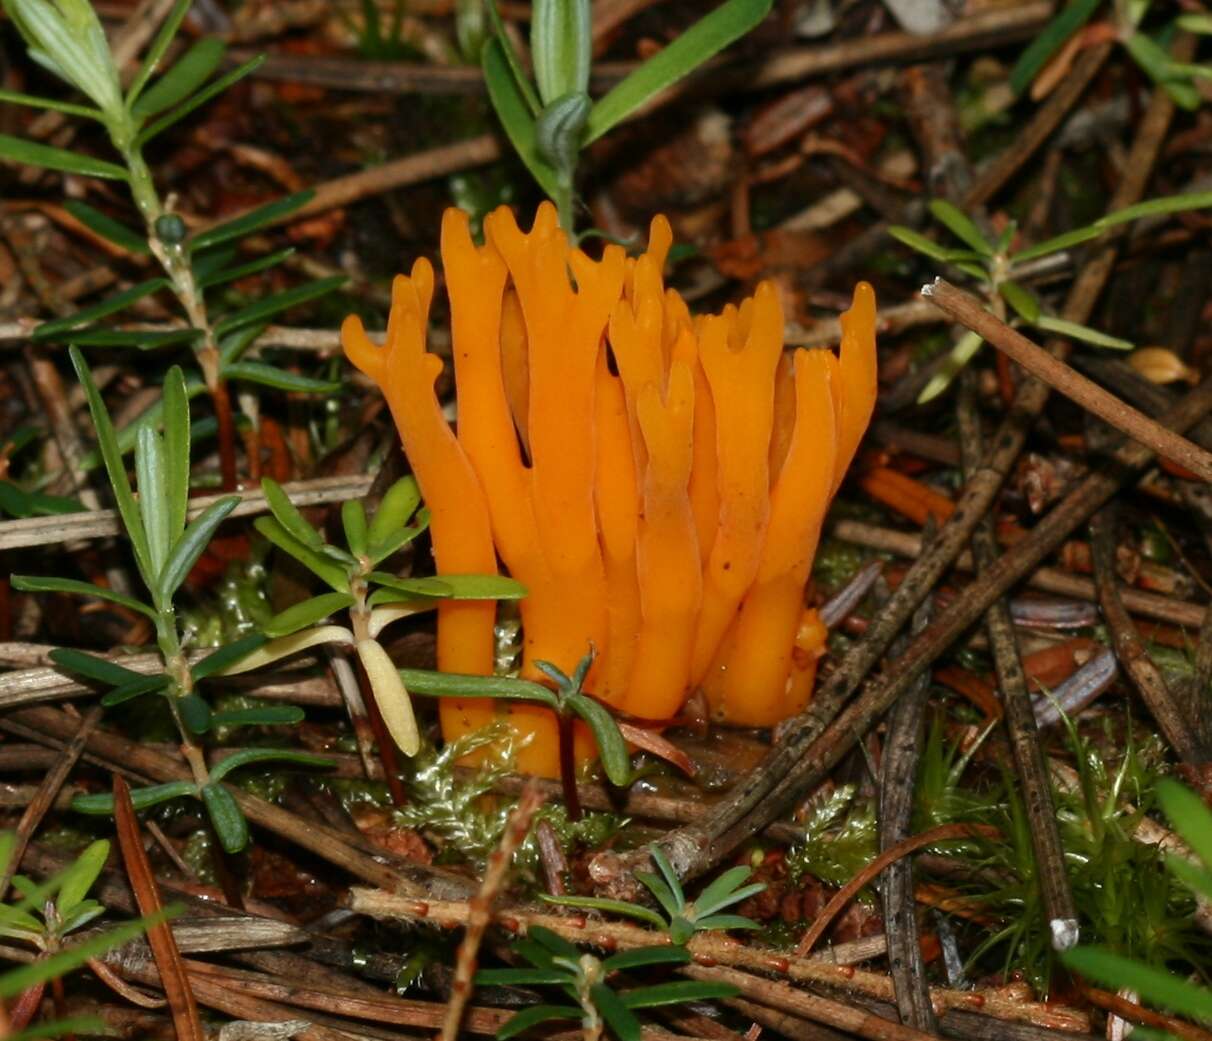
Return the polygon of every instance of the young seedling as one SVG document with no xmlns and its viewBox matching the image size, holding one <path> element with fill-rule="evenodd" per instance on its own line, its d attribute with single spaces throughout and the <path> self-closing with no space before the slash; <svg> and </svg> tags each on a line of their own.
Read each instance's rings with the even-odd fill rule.
<svg viewBox="0 0 1212 1041">
<path fill-rule="evenodd" d="M 296 706 L 274 706 L 215 712 L 201 693 L 201 685 L 265 642 L 260 634 L 244 637 L 190 663 L 174 598 L 217 529 L 240 501 L 235 495 L 220 498 L 187 524 L 190 474 L 190 413 L 182 370 L 173 366 L 165 379 L 162 434 L 148 427 L 141 428 L 135 450 L 136 487 L 132 489 L 109 415 L 83 356 L 73 346 L 69 353 L 85 393 L 118 512 L 150 602 L 73 579 L 12 575 L 15 590 L 83 595 L 108 600 L 147 617 L 154 626 L 163 668 L 152 674 L 137 673 L 121 664 L 73 649 L 57 649 L 50 654 L 55 664 L 107 689 L 101 703 L 108 707 L 154 693 L 164 698 L 179 732 L 182 752 L 192 772 L 193 782 L 179 781 L 136 790 L 132 796 L 139 809 L 185 794 L 203 800 L 224 849 L 234 853 L 246 845 L 249 827 L 232 794 L 219 781 L 232 770 L 254 761 L 281 760 L 310 765 L 329 765 L 323 758 L 287 750 L 259 749 L 241 751 L 210 772 L 197 739 L 216 726 L 291 724 L 301 722 L 304 713 Z M 78 797 L 72 805 L 83 813 L 112 813 L 111 795 Z"/>
<path fill-rule="evenodd" d="M 555 986 L 575 1004 L 536 1005 L 516 1013 L 496 1032 L 497 1041 L 503 1041 L 531 1027 L 551 1021 L 580 1020 L 586 1041 L 599 1041 L 606 1026 L 619 1041 L 640 1041 L 642 1028 L 633 1010 L 735 996 L 739 991 L 732 985 L 707 981 L 681 980 L 617 991 L 608 982 L 613 973 L 664 965 L 685 965 L 692 959 L 683 946 L 654 946 L 623 951 L 603 959 L 580 952 L 578 948 L 549 929 L 531 925 L 525 937 L 515 941 L 512 950 L 530 964 L 531 968 L 486 969 L 476 973 L 475 982 L 480 985 Z"/>
<path fill-rule="evenodd" d="M 167 908 L 160 916 L 123 923 L 112 929 L 78 938 L 74 935 L 105 912 L 100 902 L 87 897 L 103 868 L 111 845 L 105 839 L 92 842 L 71 865 L 50 879 L 39 883 L 21 874 L 13 874 L 11 884 L 20 898 L 15 903 L 0 903 L 0 935 L 34 948 L 34 959 L 30 964 L 0 975 L 0 1001 L 16 997 L 5 1024 L 9 1031 L 22 1031 L 40 1009 L 47 982 L 55 983 L 56 1005 L 62 1004 L 61 976 L 75 968 L 91 962 L 112 948 L 138 936 L 150 925 L 176 913 L 178 908 Z M 19 1036 L 24 1038 L 60 1036 L 70 1032 L 89 1033 L 103 1029 L 101 1022 L 91 1018 L 79 1018 L 41 1026 Z M 14 866 L 15 836 L 8 832 L 0 834 L 0 874 L 7 878 Z"/>
<path fill-rule="evenodd" d="M 742 865 L 728 869 L 706 886 L 695 901 L 688 901 L 672 866 L 664 852 L 655 844 L 649 847 L 650 854 L 660 873 L 636 872 L 635 876 L 652 894 L 666 914 L 665 918 L 652 909 L 637 904 L 594 897 L 541 895 L 548 902 L 615 913 L 641 921 L 667 933 L 674 944 L 685 945 L 695 933 L 709 930 L 758 929 L 759 924 L 744 916 L 719 913 L 768 888 L 765 883 L 744 884 L 752 872 L 752 868 Z"/>
<path fill-rule="evenodd" d="M 300 208 L 312 195 L 299 192 L 190 237 L 181 217 L 161 199 L 142 152 L 151 141 L 256 69 L 265 58 L 261 54 L 218 76 L 227 52 L 223 41 L 207 36 L 189 45 L 169 70 L 157 74 L 189 10 L 191 0 L 178 0 L 164 21 L 133 78 L 123 89 L 113 53 L 89 0 L 2 0 L 4 9 L 23 37 L 33 59 L 83 94 L 90 104 L 71 103 L 0 90 L 1 100 L 101 123 L 122 163 L 117 164 L 80 153 L 0 134 L 0 157 L 23 164 L 80 175 L 125 182 L 145 224 L 141 232 L 78 200 L 66 201 L 65 210 L 100 237 L 135 255 L 153 255 L 163 272 L 70 315 L 41 324 L 31 334 L 35 341 L 70 342 L 77 346 L 153 348 L 191 346 L 200 372 L 186 384 L 189 397 L 207 390 L 212 400 L 224 489 L 235 488 L 235 427 L 226 383 L 233 380 L 296 391 L 336 392 L 338 384 L 301 376 L 261 361 L 242 359 L 274 314 L 331 292 L 345 281 L 343 275 L 323 278 L 231 308 L 216 308 L 207 293 L 277 265 L 294 251 L 286 249 L 249 261 L 239 259 L 239 239 Z M 185 321 L 184 328 L 155 332 L 115 329 L 105 323 L 138 301 L 165 290 L 171 292 Z M 127 452 L 141 428 L 159 424 L 158 414 L 151 409 L 125 430 L 120 443 Z"/>
<path fill-rule="evenodd" d="M 485 698 L 536 703 L 551 709 L 557 717 L 561 779 L 569 820 L 580 820 L 581 810 L 577 788 L 574 749 L 574 723 L 578 717 L 588 726 L 595 738 L 603 768 L 609 781 L 616 786 L 625 786 L 631 781 L 631 764 L 625 740 L 610 710 L 581 690 L 595 655 L 592 649 L 581 659 L 571 678 L 550 662 L 538 661 L 535 666 L 553 681 L 555 690 L 531 681 L 506 677 L 485 677 L 407 669 L 399 670 L 404 684 L 415 693 L 441 697 Z"/>
<path fill-rule="evenodd" d="M 420 736 L 406 686 L 377 637 L 393 621 L 435 608 L 443 599 L 517 599 L 526 595 L 523 585 L 498 574 L 411 578 L 401 577 L 376 568 L 426 530 L 427 519 L 414 478 L 404 477 L 389 488 L 371 517 L 361 501 L 344 502 L 341 513 L 346 546 L 332 546 L 303 516 L 274 480 L 264 478 L 262 485 L 272 516 L 258 518 L 254 527 L 276 547 L 296 560 L 327 585 L 330 591 L 302 601 L 271 618 L 264 630 L 273 641 L 257 648 L 227 671 L 227 675 L 256 668 L 307 648 L 323 645 L 353 648 L 391 737 L 405 755 L 414 756 L 420 747 Z M 349 625 L 321 624 L 339 611 L 348 611 Z"/>
<path fill-rule="evenodd" d="M 769 13 L 773 0 L 727 0 L 594 102 L 588 94 L 592 42 L 590 0 L 535 0 L 531 21 L 532 81 L 506 32 L 494 0 L 485 0 L 494 33 L 482 50 L 482 65 L 491 102 L 516 152 L 542 189 L 558 207 L 561 225 L 570 235 L 574 229 L 573 200 L 580 151 L 641 108 L 648 101 L 757 26 Z"/>
<path fill-rule="evenodd" d="M 888 233 L 921 254 L 953 267 L 976 281 L 991 310 L 1003 321 L 1007 320 L 1007 305 L 1013 313 L 1012 322 L 1105 348 L 1132 350 L 1133 343 L 1048 314 L 1037 296 L 1019 281 L 1026 265 L 1102 236 L 1114 228 L 1146 216 L 1157 216 L 1212 206 L 1212 191 L 1159 198 L 1116 211 L 1089 225 L 1072 230 L 1032 246 L 1013 250 L 1017 226 L 1011 220 L 994 242 L 969 217 L 947 200 L 935 199 L 930 202 L 931 215 L 964 246 L 948 248 L 905 226 L 891 226 Z M 956 342 L 942 367 L 930 378 L 917 400 L 922 404 L 940 395 L 973 358 L 983 342 L 979 334 L 969 331 Z"/>
</svg>

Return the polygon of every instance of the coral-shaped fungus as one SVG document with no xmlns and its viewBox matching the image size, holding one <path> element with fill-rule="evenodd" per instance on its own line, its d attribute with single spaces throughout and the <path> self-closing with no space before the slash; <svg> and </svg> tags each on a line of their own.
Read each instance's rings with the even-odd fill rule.
<svg viewBox="0 0 1212 1041">
<path fill-rule="evenodd" d="M 457 403 L 457 436 L 445 419 L 433 387 L 443 363 L 426 349 L 426 329 L 435 276 L 425 258 L 396 280 L 385 347 L 372 345 L 357 317 L 347 318 L 341 333 L 348 358 L 382 388 L 429 509 L 438 574 L 495 573 L 499 562 L 529 590 L 521 605 L 525 677 L 543 680 L 533 663 L 546 659 L 570 674 L 591 645 L 598 653 L 584 689 L 620 711 L 645 720 L 669 720 L 697 688 L 704 692 L 714 719 L 742 725 L 771 725 L 801 710 L 809 700 L 826 630 L 803 598 L 826 510 L 869 422 L 876 394 L 875 295 L 867 283 L 857 285 L 851 309 L 842 315 L 841 350 L 783 350 L 783 317 L 776 289 L 766 282 L 738 307 L 693 318 L 678 292 L 664 287 L 662 273 L 672 234 L 664 217 L 653 219 L 647 251 L 633 260 L 612 244 L 597 261 L 571 246 L 550 205 L 542 205 L 528 234 L 504 206 L 485 219 L 485 246 L 474 245 L 465 213 L 447 209 L 442 223 L 441 250 L 450 302 Z M 493 672 L 495 603 L 443 602 L 438 609 L 438 666 L 444 671 L 487 675 Z M 505 710 L 523 744 L 518 768 L 555 777 L 559 772 L 555 721 L 545 708 L 515 705 Z M 447 741 L 483 725 L 498 711 L 493 702 L 441 700 L 441 724 Z"/>
</svg>

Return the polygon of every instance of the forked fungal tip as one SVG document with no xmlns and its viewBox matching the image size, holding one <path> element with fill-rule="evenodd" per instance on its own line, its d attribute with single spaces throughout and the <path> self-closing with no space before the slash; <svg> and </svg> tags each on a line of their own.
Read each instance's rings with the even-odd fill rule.
<svg viewBox="0 0 1212 1041">
<path fill-rule="evenodd" d="M 941 277 L 937 276 L 932 282 L 924 284 L 921 289 L 920 292 L 922 296 L 928 297 L 932 296 L 935 289 L 941 282 Z"/>
</svg>

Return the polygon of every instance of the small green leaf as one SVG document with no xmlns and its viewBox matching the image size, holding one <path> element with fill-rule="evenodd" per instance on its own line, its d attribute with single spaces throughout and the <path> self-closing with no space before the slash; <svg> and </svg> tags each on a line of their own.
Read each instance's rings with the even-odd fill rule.
<svg viewBox="0 0 1212 1041">
<path fill-rule="evenodd" d="M 222 846 L 227 853 L 234 854 L 244 849 L 248 842 L 249 832 L 247 819 L 231 792 L 221 784 L 211 783 L 202 787 L 201 792 L 209 817 Z"/>
<path fill-rule="evenodd" d="M 743 929 L 758 929 L 762 927 L 756 922 L 743 916 L 728 914 L 718 914 L 696 919 L 694 924 L 697 931 Z M 745 893 L 745 898 L 760 890 L 751 890 Z"/>
<path fill-rule="evenodd" d="M 163 443 L 160 435 L 149 427 L 143 427 L 138 433 L 135 450 L 135 462 L 140 511 L 148 541 L 150 561 L 153 572 L 156 576 L 160 575 L 167 559 L 170 546 L 169 518 L 169 505 Z"/>
<path fill-rule="evenodd" d="M 167 689 L 170 683 L 170 677 L 166 674 L 144 676 L 137 680 L 132 680 L 110 690 L 102 697 L 100 702 L 103 707 L 111 707 L 150 693 L 158 693 Z"/>
<path fill-rule="evenodd" d="M 962 369 L 969 362 L 979 349 L 983 341 L 979 334 L 967 331 L 956 343 L 942 365 L 937 369 L 918 396 L 917 403 L 924 404 L 943 393 Z"/>
<path fill-rule="evenodd" d="M 328 767 L 333 765 L 333 761 L 321 756 L 284 749 L 258 748 L 246 748 L 228 756 L 211 769 L 210 776 L 212 782 L 217 782 L 234 770 L 256 763 L 273 761 L 292 763 L 305 766 Z"/>
<path fill-rule="evenodd" d="M 354 597 L 347 593 L 330 592 L 313 597 L 291 606 L 273 617 L 264 625 L 264 631 L 271 637 L 286 636 L 312 625 L 328 617 L 337 611 L 350 607 L 355 603 Z"/>
<path fill-rule="evenodd" d="M 0 480 L 0 511 L 14 518 L 22 518 L 34 516 L 54 516 L 81 512 L 86 508 L 77 499 L 28 491 L 20 488 L 11 481 Z"/>
<path fill-rule="evenodd" d="M 500 40 L 494 37 L 486 43 L 482 55 L 482 62 L 486 85 L 492 105 L 514 149 L 538 184 L 549 197 L 554 198 L 560 192 L 555 170 L 541 158 L 537 146 L 534 117 L 529 108 L 525 97 L 517 85 Z"/>
<path fill-rule="evenodd" d="M 21 139 L 0 133 L 0 159 L 39 168 L 115 180 L 126 180 L 128 175 L 123 167 L 85 155 Z"/>
<path fill-rule="evenodd" d="M 70 338 L 71 334 L 89 325 L 100 318 L 108 316 L 124 309 L 133 303 L 167 287 L 169 283 L 164 277 L 157 277 L 138 284 L 106 299 L 97 304 L 68 316 L 43 323 L 34 329 L 30 338 L 35 341 Z"/>
<path fill-rule="evenodd" d="M 998 287 L 999 293 L 1019 316 L 1027 323 L 1034 324 L 1038 321 L 1041 311 L 1038 299 L 1028 290 L 1014 282 L 1003 282 Z"/>
<path fill-rule="evenodd" d="M 195 42 L 176 63 L 130 106 L 131 113 L 140 120 L 156 115 L 177 104 L 200 87 L 221 63 L 226 52 L 226 45 L 219 37 L 207 36 Z"/>
<path fill-rule="evenodd" d="M 197 108 L 204 104 L 252 72 L 264 62 L 266 56 L 262 54 L 255 57 L 237 68 L 215 80 L 209 85 L 138 133 L 135 143 L 136 148 L 140 148 L 160 133 L 174 125 Z"/>
<path fill-rule="evenodd" d="M 237 361 L 260 336 L 268 327 L 268 323 L 247 326 L 219 339 L 221 362 L 225 367 Z"/>
<path fill-rule="evenodd" d="M 110 242 L 136 255 L 147 255 L 150 251 L 146 238 L 136 230 L 121 223 L 89 205 L 78 200 L 70 199 L 64 201 L 63 206 L 67 212 L 95 233 Z"/>
<path fill-rule="evenodd" d="M 266 643 L 266 636 L 255 632 L 216 649 L 193 665 L 190 670 L 193 681 L 198 682 L 221 673 Z"/>
<path fill-rule="evenodd" d="M 69 340 L 76 346 L 110 348 L 132 348 L 142 351 L 154 350 L 196 341 L 203 335 L 201 330 L 189 328 L 161 331 L 114 329 L 94 326 L 71 333 L 57 335 L 54 339 Z"/>
<path fill-rule="evenodd" d="M 664 881 L 652 873 L 643 871 L 636 871 L 633 876 L 650 891 L 672 920 L 680 914 L 683 903 L 678 894 L 672 891 Z"/>
<path fill-rule="evenodd" d="M 231 381 L 252 383 L 287 392 L 332 394 L 342 390 L 341 381 L 318 379 L 297 374 L 266 363 L 251 361 L 238 361 L 222 365 L 221 373 L 224 378 Z"/>
<path fill-rule="evenodd" d="M 197 786 L 190 782 L 180 780 L 136 789 L 131 792 L 131 803 L 138 812 L 169 800 L 184 796 L 197 796 L 198 792 Z M 76 795 L 70 805 L 74 811 L 88 815 L 107 816 L 113 814 L 114 801 L 112 794 L 99 794 L 95 795 Z"/>
<path fill-rule="evenodd" d="M 580 1020 L 582 1011 L 577 1007 L 569 1006 L 535 1005 L 522 1010 L 516 1013 L 498 1029 L 495 1036 L 498 1041 L 505 1041 L 539 1024 L 557 1020 Z"/>
<path fill-rule="evenodd" d="M 147 679 L 145 675 L 110 661 L 71 648 L 56 648 L 50 652 L 49 659 L 60 668 L 110 686 L 115 686 Z"/>
<path fill-rule="evenodd" d="M 254 524 L 255 529 L 278 548 L 298 561 L 319 577 L 337 593 L 347 593 L 349 588 L 349 578 L 344 569 L 331 562 L 319 552 L 301 542 L 285 529 L 276 517 L 263 517 L 258 517 Z"/>
<path fill-rule="evenodd" d="M 240 502 L 239 496 L 227 496 L 213 503 L 198 517 L 190 523 L 173 547 L 159 580 L 158 591 L 162 603 L 168 603 L 206 548 L 218 527 Z"/>
<path fill-rule="evenodd" d="M 382 541 L 372 542 L 368 548 L 368 558 L 374 565 L 378 565 L 423 533 L 429 525 L 427 512 L 421 523 L 415 526 L 401 528 L 392 535 Z"/>
<path fill-rule="evenodd" d="M 62 916 L 60 927 L 61 934 L 66 934 L 80 928 L 105 913 L 106 908 L 97 901 L 89 899 L 79 903 L 70 913 L 63 913 L 61 908 L 59 909 Z"/>
<path fill-rule="evenodd" d="M 675 898 L 678 911 L 683 910 L 686 905 L 685 896 L 676 872 L 663 849 L 658 844 L 654 843 L 648 847 L 651 858 L 663 877 L 664 881 Z"/>
<path fill-rule="evenodd" d="M 57 111 L 67 115 L 99 120 L 104 120 L 104 115 L 100 110 L 59 100 L 28 95 L 13 91 L 0 89 L 0 101 L 40 109 Z"/>
<path fill-rule="evenodd" d="M 225 267 L 208 274 L 205 278 L 199 278 L 197 282 L 198 288 L 204 290 L 219 285 L 235 281 L 274 267 L 295 253 L 294 247 L 288 247 L 243 264 L 229 268 Z"/>
<path fill-rule="evenodd" d="M 539 892 L 538 897 L 545 902 L 566 906 L 598 910 L 629 917 L 646 923 L 658 929 L 664 929 L 667 923 L 659 914 L 640 904 L 602 898 L 583 896 L 553 896 Z"/>
<path fill-rule="evenodd" d="M 271 513 L 281 526 L 294 538 L 308 548 L 319 550 L 324 544 L 324 539 L 320 534 L 302 515 L 279 484 L 271 478 L 262 478 L 261 487 Z"/>
<path fill-rule="evenodd" d="M 211 729 L 211 710 L 209 704 L 199 695 L 191 692 L 176 700 L 177 709 L 186 728 L 193 734 L 205 734 Z"/>
<path fill-rule="evenodd" d="M 1100 332 L 1083 325 L 1046 315 L 1041 315 L 1034 324 L 1038 328 L 1064 336 L 1084 341 L 1096 346 L 1120 350 L 1132 350 L 1134 346 L 1132 342 Z"/>
<path fill-rule="evenodd" d="M 939 244 L 912 229 L 898 225 L 893 225 L 888 228 L 889 235 L 913 249 L 939 262 L 952 263 L 965 259 L 979 259 L 979 255 L 975 251 L 950 249 Z M 982 276 L 988 274 L 982 271 Z"/>
<path fill-rule="evenodd" d="M 12 575 L 11 580 L 12 588 L 28 592 L 56 592 L 97 598 L 115 603 L 153 619 L 156 617 L 154 609 L 133 598 L 106 588 L 71 579 L 17 575 Z"/>
<path fill-rule="evenodd" d="M 1204 14 L 1185 14 L 1179 16 L 1175 21 L 1176 27 L 1181 30 L 1202 35 L 1212 35 L 1212 15 Z"/>
<path fill-rule="evenodd" d="M 413 598 L 450 598 L 453 593 L 453 588 L 445 579 L 430 577 L 405 578 L 385 572 L 374 571 L 367 576 L 369 582 L 380 585 Z"/>
<path fill-rule="evenodd" d="M 1146 217 L 1167 215 L 1212 207 L 1212 191 L 1194 193 L 1187 193 L 1156 198 L 1115 211 L 1105 216 L 1096 222 L 1096 227 L 1104 229 Z"/>
<path fill-rule="evenodd" d="M 358 558 L 364 557 L 367 552 L 367 537 L 368 529 L 367 518 L 364 506 L 360 500 L 348 500 L 342 504 L 341 513 L 342 522 L 348 548 L 351 554 Z"/>
<path fill-rule="evenodd" d="M 1010 74 L 1010 84 L 1015 94 L 1022 94 L 1049 60 L 1072 35 L 1089 20 L 1102 0 L 1073 0 L 1055 17 L 1043 29 L 1030 45 L 1022 52 Z"/>
<path fill-rule="evenodd" d="M 500 46 L 515 87 L 532 116 L 538 116 L 541 106 L 538 96 L 524 69 L 520 58 L 505 27 L 495 0 L 484 0 L 483 6 L 487 13 L 494 36 Z M 483 48 L 487 44 L 482 44 L 479 53 L 483 54 Z"/>
<path fill-rule="evenodd" d="M 271 316 L 324 295 L 343 285 L 347 280 L 344 275 L 336 275 L 311 281 L 288 290 L 259 299 L 234 312 L 224 316 L 215 325 L 215 334 L 221 336 L 244 325 L 261 321 Z"/>
<path fill-rule="evenodd" d="M 305 719 L 305 714 L 301 707 L 290 705 L 269 705 L 264 706 L 216 712 L 212 716 L 212 726 L 220 727 L 296 725 Z"/>
<path fill-rule="evenodd" d="M 688 1002 L 724 999 L 737 996 L 741 992 L 736 986 L 723 982 L 687 980 L 658 984 L 627 991 L 618 996 L 628 1009 L 657 1007 Z"/>
<path fill-rule="evenodd" d="M 674 964 L 689 964 L 693 959 L 685 947 L 665 946 L 654 946 L 637 948 L 620 952 L 605 959 L 602 963 L 602 967 L 605 972 L 623 971 L 655 965 Z"/>
<path fill-rule="evenodd" d="M 579 957 L 579 951 L 575 945 L 547 927 L 536 925 L 530 927 L 527 932 L 528 938 L 537 943 L 549 952 L 554 955 L 574 960 Z"/>
<path fill-rule="evenodd" d="M 574 693 L 565 696 L 565 706 L 582 718 L 589 726 L 597 743 L 600 759 L 606 774 L 611 783 L 622 788 L 631 782 L 631 763 L 625 742 L 614 718 L 608 709 L 588 696 Z"/>
<path fill-rule="evenodd" d="M 92 842 L 76 859 L 71 866 L 58 875 L 59 889 L 56 899 L 56 909 L 60 916 L 66 916 L 83 901 L 101 873 L 109 853 L 110 843 L 103 839 Z"/>
<path fill-rule="evenodd" d="M 958 238 L 983 257 L 993 257 L 993 248 L 972 220 L 953 204 L 942 198 L 932 200 L 929 205 L 932 215 Z"/>
<path fill-rule="evenodd" d="M 1188 788 L 1170 778 L 1162 778 L 1157 785 L 1158 800 L 1172 827 L 1207 867 L 1212 868 L 1212 814 L 1201 798 Z"/>
<path fill-rule="evenodd" d="M 1190 111 L 1197 109 L 1201 102 L 1201 96 L 1195 86 L 1175 68 L 1173 60 L 1164 48 L 1143 32 L 1136 31 L 1123 41 L 1125 47 L 1142 70 L 1169 94 L 1177 106 Z"/>
<path fill-rule="evenodd" d="M 620 1041 L 641 1041 L 642 1029 L 640 1022 L 611 989 L 601 982 L 590 985 L 590 996 L 601 1017 Z"/>
<path fill-rule="evenodd" d="M 571 92 L 584 93 L 588 87 L 591 57 L 592 30 L 589 0 L 533 0 L 531 21 L 531 48 L 535 79 L 541 101 L 545 105 Z"/>
<path fill-rule="evenodd" d="M 400 669 L 400 675 L 407 689 L 414 694 L 442 697 L 485 697 L 506 700 L 534 701 L 554 709 L 559 708 L 556 696 L 545 686 L 530 681 L 505 677 L 494 677 L 437 672 L 428 670 Z"/>
<path fill-rule="evenodd" d="M 654 96 L 686 75 L 761 23 L 771 10 L 772 0 L 728 0 L 692 26 L 620 82 L 595 104 L 589 119 L 585 144 L 594 141 L 638 109 Z"/>
<path fill-rule="evenodd" d="M 697 914 L 703 917 L 738 901 L 731 897 L 753 872 L 751 868 L 741 865 L 729 869 L 723 872 L 704 888 L 693 903 Z"/>
<path fill-rule="evenodd" d="M 160 61 L 168 49 L 191 5 L 192 0 L 177 0 L 162 24 L 139 69 L 131 83 L 126 98 L 128 110 L 136 103 L 142 91 L 158 67 Z"/>
<path fill-rule="evenodd" d="M 1067 249 L 1098 237 L 1103 233 L 1103 229 L 1095 225 L 1075 229 L 1027 248 L 1013 255 L 1011 259 L 1015 264 L 1024 263 L 1031 260 Z"/>
<path fill-rule="evenodd" d="M 164 438 L 164 465 L 168 538 L 174 544 L 184 531 L 187 519 L 190 475 L 190 411 L 184 374 L 180 366 L 173 366 L 166 375 L 163 388 Z"/>
<path fill-rule="evenodd" d="M 406 476 L 394 482 L 383 495 L 370 523 L 367 536 L 368 543 L 373 546 L 394 536 L 400 529 L 404 528 L 420 504 L 421 498 L 419 488 L 414 477 Z"/>
<path fill-rule="evenodd" d="M 190 246 L 194 253 L 228 241 L 242 238 L 253 232 L 268 226 L 290 215 L 308 203 L 314 196 L 314 190 L 308 189 L 273 201 L 200 233 L 192 239 Z"/>
</svg>

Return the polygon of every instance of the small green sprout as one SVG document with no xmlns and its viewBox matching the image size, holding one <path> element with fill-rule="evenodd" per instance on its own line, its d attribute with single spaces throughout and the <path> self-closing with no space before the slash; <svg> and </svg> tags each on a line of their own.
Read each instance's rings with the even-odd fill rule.
<svg viewBox="0 0 1212 1041">
<path fill-rule="evenodd" d="M 634 876 L 649 890 L 665 912 L 667 919 L 651 909 L 637 904 L 594 897 L 542 896 L 548 902 L 612 912 L 629 917 L 666 931 L 674 945 L 685 945 L 696 932 L 735 929 L 758 929 L 758 923 L 744 916 L 719 913 L 767 889 L 766 883 L 744 884 L 753 871 L 750 867 L 742 865 L 728 869 L 706 886 L 695 901 L 689 901 L 666 854 L 656 844 L 649 846 L 649 852 L 661 875 L 637 871 Z"/>
<path fill-rule="evenodd" d="M 476 973 L 475 981 L 478 985 L 557 986 L 576 1004 L 536 1005 L 516 1013 L 496 1032 L 497 1041 L 504 1041 L 537 1024 L 562 1020 L 580 1020 L 587 1041 L 600 1038 L 605 1026 L 620 1041 L 640 1041 L 642 1027 L 632 1010 L 735 996 L 739 991 L 732 985 L 708 981 L 680 980 L 617 991 L 607 983 L 613 973 L 661 965 L 685 965 L 692 959 L 683 946 L 653 946 L 623 951 L 603 959 L 584 953 L 553 931 L 540 926 L 530 926 L 525 937 L 514 941 L 513 950 L 533 967 L 527 968 L 486 969 Z"/>
</svg>

